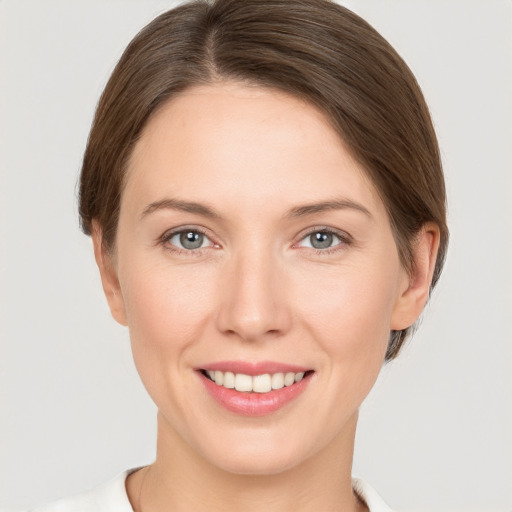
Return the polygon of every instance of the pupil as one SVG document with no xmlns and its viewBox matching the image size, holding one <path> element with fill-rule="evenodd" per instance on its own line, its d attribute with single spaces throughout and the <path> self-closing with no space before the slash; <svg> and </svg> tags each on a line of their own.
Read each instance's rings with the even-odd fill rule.
<svg viewBox="0 0 512 512">
<path fill-rule="evenodd" d="M 180 242 L 184 248 L 189 249 L 196 249 L 201 247 L 203 242 L 203 235 L 200 233 L 192 231 L 188 231 L 190 232 L 185 232 L 180 235 Z"/>
<path fill-rule="evenodd" d="M 311 235 L 310 239 L 312 247 L 319 249 L 327 248 L 332 245 L 333 237 L 331 233 L 322 232 L 318 232 Z"/>
</svg>

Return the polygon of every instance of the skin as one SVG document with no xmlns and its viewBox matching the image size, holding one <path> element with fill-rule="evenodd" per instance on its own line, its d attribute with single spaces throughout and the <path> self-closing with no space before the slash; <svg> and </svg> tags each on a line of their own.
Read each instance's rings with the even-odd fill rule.
<svg viewBox="0 0 512 512">
<path fill-rule="evenodd" d="M 133 152 L 122 197 L 115 253 L 106 253 L 101 242 L 101 228 L 94 222 L 93 239 L 105 293 L 115 320 L 129 327 L 134 359 L 143 382 L 159 410 L 157 458 L 153 465 L 128 477 L 127 491 L 135 511 L 186 510 L 351 511 L 367 509 L 351 491 L 351 469 L 358 408 L 372 387 L 382 366 L 390 330 L 407 328 L 419 317 L 427 298 L 440 236 L 436 225 L 425 225 L 414 245 L 414 271 L 408 274 L 402 267 L 386 210 L 371 182 L 322 113 L 310 105 L 281 92 L 228 82 L 193 88 L 172 99 L 151 118 Z M 304 393 L 277 412 L 263 417 L 244 417 L 223 409 L 205 391 L 195 368 L 220 360 L 277 361 L 308 367 L 315 370 Z M 218 213 L 217 217 L 171 208 L 155 208 L 147 214 L 148 206 L 168 198 L 199 203 Z M 168 231 L 182 228 L 203 230 L 207 236 L 201 249 L 185 250 Z M 293 208 L 337 200 L 353 205 L 290 216 Z M 337 233 L 328 249 L 313 249 L 310 234 L 328 229 Z"/>
</svg>

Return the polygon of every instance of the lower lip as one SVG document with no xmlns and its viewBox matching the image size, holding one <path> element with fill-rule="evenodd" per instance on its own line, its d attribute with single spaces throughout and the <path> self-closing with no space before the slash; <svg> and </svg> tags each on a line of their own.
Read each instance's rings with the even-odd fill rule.
<svg viewBox="0 0 512 512">
<path fill-rule="evenodd" d="M 211 396 L 222 406 L 229 411 L 245 416 L 262 416 L 270 414 L 277 411 L 296 398 L 304 392 L 309 383 L 312 373 L 306 374 L 301 381 L 295 383 L 290 386 L 285 387 L 265 393 L 247 392 L 241 392 L 218 385 L 200 372 L 198 372 L 201 379 L 205 387 Z"/>
</svg>

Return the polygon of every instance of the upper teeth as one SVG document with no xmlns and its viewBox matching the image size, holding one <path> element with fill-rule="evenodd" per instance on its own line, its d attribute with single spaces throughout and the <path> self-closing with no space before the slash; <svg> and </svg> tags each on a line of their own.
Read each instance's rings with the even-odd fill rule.
<svg viewBox="0 0 512 512">
<path fill-rule="evenodd" d="M 291 385 L 296 382 L 299 382 L 304 376 L 304 372 L 293 373 L 293 372 L 284 373 L 266 374 L 251 376 L 245 374 L 219 371 L 208 370 L 206 373 L 215 383 L 226 388 L 235 389 L 238 391 L 249 392 L 264 393 Z"/>
</svg>

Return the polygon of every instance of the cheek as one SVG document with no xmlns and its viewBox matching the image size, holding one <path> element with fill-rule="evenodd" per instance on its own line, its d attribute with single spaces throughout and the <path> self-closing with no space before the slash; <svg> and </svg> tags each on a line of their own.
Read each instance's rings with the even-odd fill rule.
<svg viewBox="0 0 512 512">
<path fill-rule="evenodd" d="M 338 369 L 337 374 L 347 382 L 358 382 L 366 377 L 370 383 L 378 374 L 382 365 L 389 338 L 392 311 L 395 304 L 399 266 L 392 260 L 389 265 L 361 265 L 356 268 L 347 266 L 342 269 L 330 269 L 316 274 L 314 279 L 302 279 L 301 290 L 297 290 L 297 296 L 306 298 L 300 304 L 300 314 L 305 326 L 329 358 L 333 369 Z"/>
<path fill-rule="evenodd" d="M 210 272 L 199 272 L 190 265 L 171 271 L 169 266 L 150 266 L 146 264 L 139 267 L 131 267 L 123 283 L 123 291 L 134 360 L 148 391 L 153 382 L 171 372 L 179 370 L 180 365 L 186 363 L 187 350 L 196 342 L 208 319 L 212 304 L 211 300 L 215 276 Z"/>
<path fill-rule="evenodd" d="M 133 266 L 122 280 L 123 286 L 123 294 L 131 333 L 146 330 L 155 334 L 159 333 L 169 341 L 177 342 L 181 339 L 186 339 L 189 333 L 201 318 L 208 306 L 208 291 L 215 277 L 212 272 L 199 271 L 192 265 L 184 265 L 179 268 L 174 268 L 170 265 L 141 263 Z"/>
<path fill-rule="evenodd" d="M 382 368 L 389 337 L 389 326 L 393 300 L 389 282 L 372 280 L 372 275 L 355 272 L 348 274 L 338 274 L 335 278 L 324 280 L 321 293 L 318 287 L 323 280 L 316 280 L 316 293 L 310 293 L 308 299 L 309 309 L 305 304 L 303 310 L 304 326 L 315 340 L 318 348 L 323 355 L 322 372 L 317 376 L 324 390 L 321 408 L 324 419 L 318 430 L 329 432 L 334 437 L 357 411 L 375 383 Z"/>
</svg>

